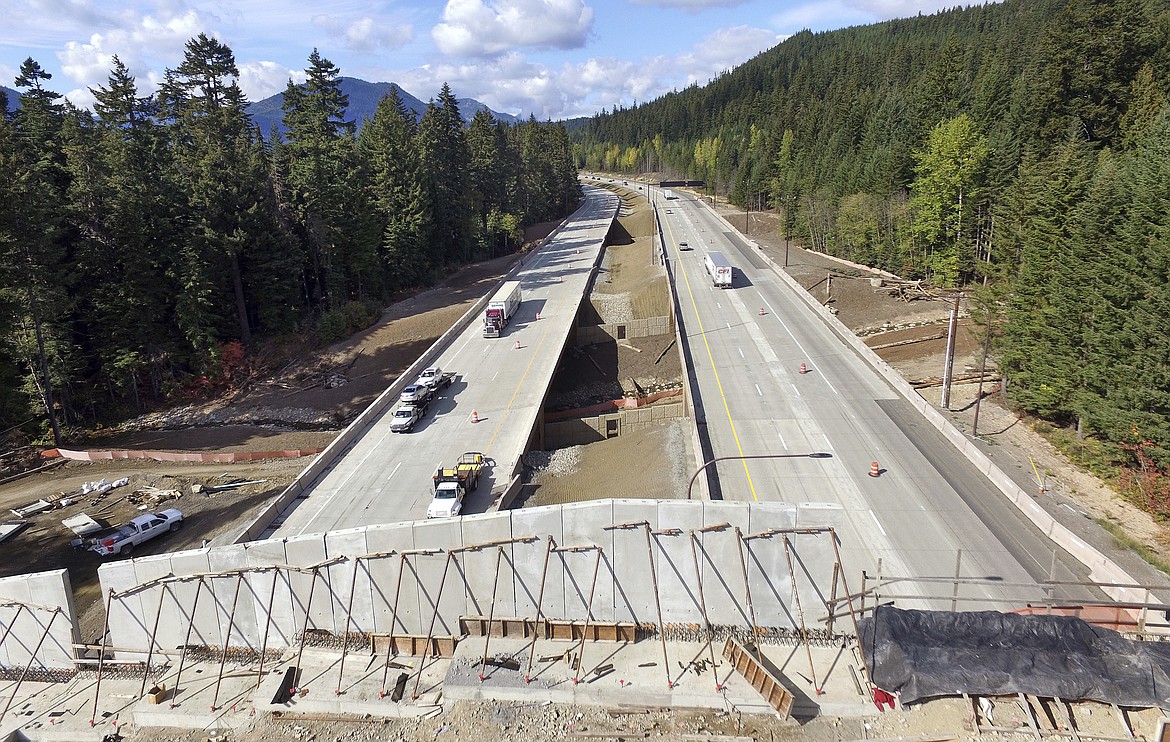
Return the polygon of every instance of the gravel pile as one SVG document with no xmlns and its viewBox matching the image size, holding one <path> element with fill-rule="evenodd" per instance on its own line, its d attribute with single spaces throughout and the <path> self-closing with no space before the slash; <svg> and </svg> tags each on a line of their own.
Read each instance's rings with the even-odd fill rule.
<svg viewBox="0 0 1170 742">
<path fill-rule="evenodd" d="M 589 298 L 602 320 L 603 324 L 609 324 L 631 322 L 634 318 L 633 306 L 631 297 L 629 293 L 607 294 L 594 292 Z"/>
<path fill-rule="evenodd" d="M 150 430 L 161 430 L 230 425 L 257 425 L 299 429 L 334 429 L 340 424 L 335 413 L 308 408 L 288 407 L 256 407 L 244 409 L 229 407 L 212 407 L 205 405 L 187 405 L 143 415 L 128 421 L 119 426 L 123 431 Z"/>
<path fill-rule="evenodd" d="M 567 476 L 576 472 L 580 466 L 581 458 L 581 445 L 549 451 L 532 451 L 525 454 L 523 458 L 525 466 L 537 473 L 547 474 L 553 476 Z"/>
</svg>

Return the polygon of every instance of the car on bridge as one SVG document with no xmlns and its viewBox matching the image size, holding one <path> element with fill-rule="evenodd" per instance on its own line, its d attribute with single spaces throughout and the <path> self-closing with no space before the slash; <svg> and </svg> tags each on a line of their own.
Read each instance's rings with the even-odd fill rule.
<svg viewBox="0 0 1170 742">
<path fill-rule="evenodd" d="M 409 404 L 415 404 L 421 402 L 429 401 L 432 391 L 429 387 L 419 384 L 411 384 L 403 389 L 400 395 L 400 401 Z"/>
<path fill-rule="evenodd" d="M 687 241 L 680 241 L 679 244 L 679 251 L 690 251 L 694 249 L 688 245 Z"/>
</svg>

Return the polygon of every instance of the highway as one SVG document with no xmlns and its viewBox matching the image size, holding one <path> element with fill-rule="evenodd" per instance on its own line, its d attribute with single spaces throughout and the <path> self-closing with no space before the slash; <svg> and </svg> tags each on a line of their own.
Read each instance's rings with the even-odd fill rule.
<svg viewBox="0 0 1170 742">
<path fill-rule="evenodd" d="M 700 432 L 710 443 L 709 458 L 764 455 L 797 456 L 793 458 L 719 461 L 711 497 L 744 501 L 779 501 L 799 504 L 838 525 L 847 575 L 880 573 L 916 577 L 952 577 L 961 549 L 961 576 L 1030 583 L 1049 578 L 1055 546 L 1020 515 L 1019 511 L 904 400 L 857 352 L 845 345 L 744 240 L 694 196 L 674 190 L 675 199 L 666 200 L 661 190 L 653 189 L 682 314 L 680 325 L 686 341 Z M 732 289 L 713 288 L 702 263 L 707 250 L 722 251 L 736 269 Z M 1087 580 L 1087 570 L 1061 550 L 1056 556 L 1056 580 Z M 1005 587 L 987 594 L 991 599 L 1017 605 L 1020 593 Z M 911 595 L 946 595 L 951 586 L 936 585 L 904 590 Z M 905 607 L 949 608 L 950 603 L 920 601 L 898 602 Z M 869 476 L 873 462 L 879 463 L 880 477 Z M 830 454 L 823 458 L 800 457 L 813 452 Z M 684 241 L 692 250 L 678 249 Z"/>
<path fill-rule="evenodd" d="M 276 537 L 323 532 L 379 523 L 399 522 L 425 518 L 433 493 L 432 476 L 438 467 L 452 465 L 464 451 L 482 451 L 495 462 L 465 504 L 464 513 L 484 512 L 491 507 L 493 487 L 506 483 L 525 449 L 570 328 L 575 321 L 588 278 L 618 207 L 618 198 L 612 192 L 586 186 L 586 201 L 542 250 L 527 256 L 516 280 L 522 281 L 523 302 L 501 338 L 484 338 L 478 318 L 456 337 L 433 363 L 457 374 L 454 383 L 433 402 L 426 417 L 410 434 L 390 432 L 391 407 L 379 416 L 292 508 L 285 511 L 269 534 Z"/>
</svg>

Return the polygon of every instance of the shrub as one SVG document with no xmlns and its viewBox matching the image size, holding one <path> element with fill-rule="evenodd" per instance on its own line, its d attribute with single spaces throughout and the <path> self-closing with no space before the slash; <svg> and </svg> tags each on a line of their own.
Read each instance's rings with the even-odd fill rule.
<svg viewBox="0 0 1170 742">
<path fill-rule="evenodd" d="M 381 315 L 381 307 L 369 301 L 350 301 L 340 307 L 328 311 L 323 314 L 319 324 L 318 330 L 322 340 L 327 343 L 335 342 L 346 338 L 373 325 Z"/>
</svg>

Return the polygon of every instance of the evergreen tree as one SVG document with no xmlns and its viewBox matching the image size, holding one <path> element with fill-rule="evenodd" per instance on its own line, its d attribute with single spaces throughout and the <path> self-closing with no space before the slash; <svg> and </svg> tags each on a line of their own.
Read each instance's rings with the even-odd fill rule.
<svg viewBox="0 0 1170 742">
<path fill-rule="evenodd" d="M 443 84 L 437 100 L 429 103 L 421 118 L 416 142 L 420 154 L 422 179 L 428 207 L 432 220 L 424 240 L 432 246 L 434 262 L 444 265 L 466 262 L 470 259 L 472 224 L 469 173 L 470 158 L 464 129 L 457 102 L 448 85 Z"/>
</svg>

